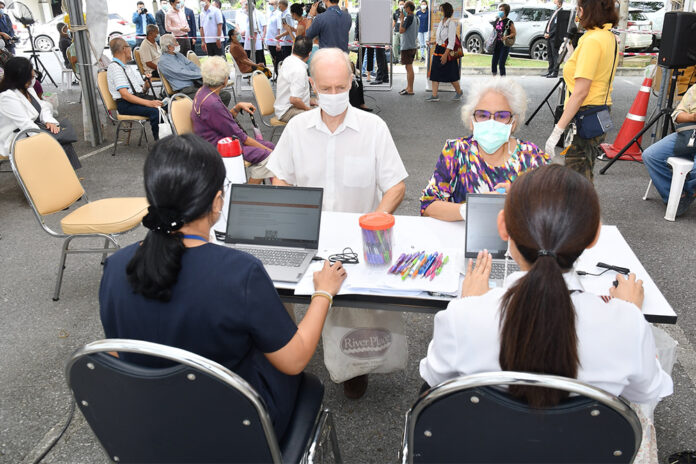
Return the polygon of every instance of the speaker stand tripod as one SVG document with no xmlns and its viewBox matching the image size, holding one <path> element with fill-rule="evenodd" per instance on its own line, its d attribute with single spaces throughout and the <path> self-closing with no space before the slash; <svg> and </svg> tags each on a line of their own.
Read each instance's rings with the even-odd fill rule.
<svg viewBox="0 0 696 464">
<path fill-rule="evenodd" d="M 27 24 L 26 28 L 29 34 L 29 38 L 30 50 L 27 51 L 31 53 L 29 60 L 34 62 L 34 69 L 40 72 L 42 77 L 41 82 L 47 77 L 55 87 L 58 87 L 56 83 L 41 60 L 34 46 L 34 42 L 31 30 L 31 26 Z"/>
<path fill-rule="evenodd" d="M 549 105 L 549 100 L 556 90 L 560 87 L 560 91 L 559 106 L 563 107 L 566 91 L 566 86 L 563 77 L 560 77 L 552 89 L 548 93 L 529 118 L 525 121 L 525 125 L 529 125 L 544 105 L 547 105 L 554 117 L 554 125 L 561 116 Z M 559 65 L 564 61 L 570 42 L 569 37 L 566 37 L 561 47 L 559 55 Z"/>
<path fill-rule="evenodd" d="M 642 145 L 641 147 L 639 140 L 651 127 L 657 123 L 663 118 L 665 119 L 662 124 L 662 133 L 660 139 L 664 138 L 668 134 L 668 130 L 671 126 L 674 129 L 673 123 L 670 117 L 673 111 L 672 107 L 676 90 L 679 71 L 674 68 L 671 73 L 667 105 L 658 112 L 632 139 L 598 172 L 602 175 L 635 143 L 643 151 Z M 663 68 L 667 70 L 671 68 Z"/>
</svg>

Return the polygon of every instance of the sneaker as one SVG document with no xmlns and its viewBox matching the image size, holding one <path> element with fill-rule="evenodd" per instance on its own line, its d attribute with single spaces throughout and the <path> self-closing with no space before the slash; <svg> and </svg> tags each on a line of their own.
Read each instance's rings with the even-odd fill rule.
<svg viewBox="0 0 696 464">
<path fill-rule="evenodd" d="M 463 96 L 463 92 L 459 92 L 461 93 L 455 93 L 451 100 L 454 101 L 461 101 Z"/>
<path fill-rule="evenodd" d="M 426 102 L 439 102 L 440 100 L 439 96 L 432 96 L 432 95 L 425 99 Z"/>
<path fill-rule="evenodd" d="M 689 208 L 696 198 L 693 194 L 688 194 L 688 192 L 685 196 L 680 199 L 677 209 L 676 213 L 676 217 L 679 217 L 686 213 Z"/>
</svg>

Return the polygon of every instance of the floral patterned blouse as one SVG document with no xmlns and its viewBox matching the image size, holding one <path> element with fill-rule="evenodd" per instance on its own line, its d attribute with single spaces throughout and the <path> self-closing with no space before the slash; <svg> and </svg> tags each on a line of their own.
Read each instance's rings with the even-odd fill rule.
<svg viewBox="0 0 696 464">
<path fill-rule="evenodd" d="M 518 140 L 513 153 L 506 163 L 502 166 L 489 166 L 478 154 L 478 144 L 470 137 L 447 140 L 437 163 L 432 177 L 427 186 L 422 192 L 420 212 L 422 216 L 426 208 L 435 200 L 459 203 L 465 202 L 467 193 L 480 193 L 491 192 L 498 183 L 512 182 L 523 172 L 549 163 L 549 156 L 541 149 L 532 143 Z"/>
</svg>

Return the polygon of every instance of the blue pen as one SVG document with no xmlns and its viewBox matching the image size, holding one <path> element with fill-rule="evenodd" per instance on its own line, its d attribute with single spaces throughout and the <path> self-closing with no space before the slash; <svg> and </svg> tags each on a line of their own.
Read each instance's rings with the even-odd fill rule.
<svg viewBox="0 0 696 464">
<path fill-rule="evenodd" d="M 419 273 L 419 275 L 423 276 L 427 271 L 434 261 L 437 255 L 437 253 L 432 253 L 434 254 L 430 255 L 428 261 L 426 261 L 426 263 L 422 268 Z"/>
<path fill-rule="evenodd" d="M 434 253 L 433 257 L 427 265 L 426 268 L 422 274 L 422 277 L 426 277 L 428 273 L 434 264 L 437 260 L 441 253 L 437 252 L 435 253 Z"/>
</svg>

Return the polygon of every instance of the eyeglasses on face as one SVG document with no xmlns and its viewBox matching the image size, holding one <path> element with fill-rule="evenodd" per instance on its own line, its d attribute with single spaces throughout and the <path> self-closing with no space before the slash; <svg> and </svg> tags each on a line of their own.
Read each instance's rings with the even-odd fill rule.
<svg viewBox="0 0 696 464">
<path fill-rule="evenodd" d="M 474 118 L 475 122 L 484 122 L 491 119 L 504 124 L 508 124 L 512 121 L 513 113 L 509 111 L 498 111 L 493 113 L 489 111 L 485 110 L 474 110 Z"/>
</svg>

